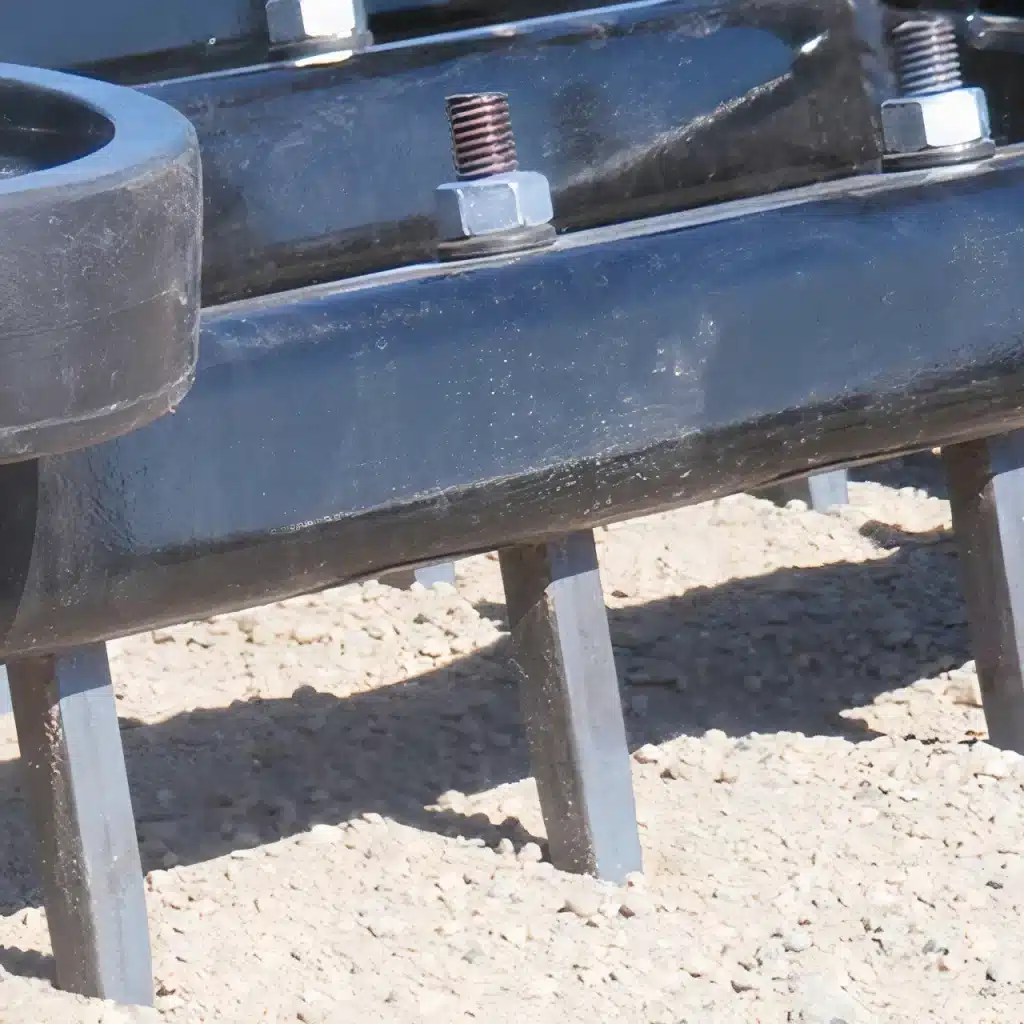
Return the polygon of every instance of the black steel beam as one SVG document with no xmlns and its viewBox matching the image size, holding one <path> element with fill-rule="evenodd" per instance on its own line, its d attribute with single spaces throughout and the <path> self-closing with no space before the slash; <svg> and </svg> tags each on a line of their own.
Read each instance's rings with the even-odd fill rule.
<svg viewBox="0 0 1024 1024">
<path fill-rule="evenodd" d="M 391 44 L 315 66 L 265 65 L 148 84 L 145 90 L 190 117 L 200 138 L 205 187 L 204 304 L 212 304 L 432 259 L 436 245 L 433 190 L 453 175 L 444 97 L 454 92 L 507 91 L 522 166 L 546 174 L 552 184 L 556 224 L 561 230 L 589 227 L 755 195 L 878 168 L 879 149 L 878 107 L 890 83 L 878 4 L 871 0 L 667 0 L 636 3 Z"/>
<path fill-rule="evenodd" d="M 746 490 L 816 469 L 1004 432 L 1024 422 L 1024 295 L 1017 281 L 1024 258 L 1024 158 L 1006 153 L 983 167 L 870 178 L 567 237 L 545 253 L 460 265 L 428 266 L 227 306 L 204 314 L 198 381 L 176 413 L 123 438 L 88 451 L 0 468 L 0 657 L 87 642 L 271 600 L 395 568 L 567 533 L 616 519 Z"/>
</svg>

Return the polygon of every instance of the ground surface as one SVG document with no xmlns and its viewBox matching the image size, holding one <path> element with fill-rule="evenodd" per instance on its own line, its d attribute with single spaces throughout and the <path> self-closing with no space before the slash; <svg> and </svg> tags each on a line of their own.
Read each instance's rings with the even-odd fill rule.
<svg viewBox="0 0 1024 1024">
<path fill-rule="evenodd" d="M 777 1022 L 1024 1022 L 1024 761 L 986 746 L 945 503 L 928 492 L 854 484 L 851 508 L 829 517 L 742 497 L 599 531 L 604 578 L 634 757 L 634 776 L 648 878 L 622 890 L 559 874 L 543 861 L 543 832 L 519 723 L 496 561 L 483 557 L 459 563 L 460 589 L 403 592 L 368 584 L 112 644 L 125 744 L 147 880 L 158 995 L 157 1011 L 129 1012 L 55 993 L 10 723 L 0 723 L 1 839 L 0 1020 L 44 1022 L 459 1022 Z"/>
</svg>

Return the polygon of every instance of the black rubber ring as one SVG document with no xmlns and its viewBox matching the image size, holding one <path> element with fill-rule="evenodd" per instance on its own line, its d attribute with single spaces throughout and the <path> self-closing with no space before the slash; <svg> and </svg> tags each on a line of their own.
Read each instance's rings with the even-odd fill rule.
<svg viewBox="0 0 1024 1024">
<path fill-rule="evenodd" d="M 994 155 L 996 148 L 994 141 L 990 139 L 980 139 L 963 145 L 931 149 L 916 153 L 883 155 L 882 166 L 884 171 L 904 171 L 948 166 L 987 159 Z"/>
<path fill-rule="evenodd" d="M 497 255 L 547 247 L 555 241 L 557 234 L 553 225 L 547 224 L 507 230 L 465 239 L 444 241 L 438 244 L 438 256 L 441 261 L 451 261 Z"/>
<path fill-rule="evenodd" d="M 0 64 L 0 105 L 30 155 L 23 173 L 0 178 L 0 254 L 4 259 L 0 293 L 0 464 L 61 453 L 112 439 L 164 415 L 181 401 L 192 383 L 198 352 L 203 197 L 199 145 L 194 127 L 179 111 L 138 91 L 74 75 Z M 57 159 L 32 163 L 42 153 Z"/>
</svg>

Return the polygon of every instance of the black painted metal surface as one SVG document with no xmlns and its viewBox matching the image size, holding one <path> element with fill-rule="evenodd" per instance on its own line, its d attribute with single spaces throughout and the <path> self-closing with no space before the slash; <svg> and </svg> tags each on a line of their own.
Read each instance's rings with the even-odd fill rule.
<svg viewBox="0 0 1024 1024">
<path fill-rule="evenodd" d="M 143 878 L 117 714 L 117 704 L 104 645 L 94 645 L 51 657 L 11 660 L 7 666 L 19 745 L 37 837 L 38 867 L 59 988 L 125 1004 L 153 1005 L 153 980 Z"/>
<path fill-rule="evenodd" d="M 0 462 L 29 458 L 104 441 L 173 409 L 190 386 L 197 357 L 201 223 L 201 187 L 198 145 L 191 124 L 177 112 L 138 92 L 72 76 L 0 64 Z"/>
<path fill-rule="evenodd" d="M 996 746 L 1024 754 L 1024 527 L 1024 433 L 1016 431 L 1004 435 L 950 446 L 943 450 L 953 520 L 972 640 L 990 742 Z"/>
<path fill-rule="evenodd" d="M 1024 156 L 1005 154 L 978 168 L 875 177 L 567 237 L 543 254 L 389 272 L 373 278 L 232 305 L 205 314 L 198 382 L 175 414 L 107 445 L 0 470 L 0 656 L 92 640 L 271 600 L 395 567 L 537 538 L 750 488 L 819 467 L 1000 432 L 1022 422 L 1024 296 L 1017 282 L 1024 252 Z"/>
<path fill-rule="evenodd" d="M 877 106 L 891 84 L 878 7 L 872 0 L 674 0 L 640 3 L 376 48 L 326 66 L 271 66 L 150 84 L 146 92 L 175 106 L 193 121 L 201 140 L 206 194 L 203 288 L 207 305 L 434 258 L 433 189 L 453 175 L 444 96 L 483 89 L 509 92 L 522 167 L 546 173 L 553 186 L 556 223 L 561 229 L 593 226 L 787 188 L 876 168 L 879 152 Z"/>
<path fill-rule="evenodd" d="M 0 4 L 0 62 L 89 71 L 114 80 L 148 80 L 266 61 L 271 56 L 264 0 L 173 0 L 166 4 L 140 3 L 136 0 L 37 0 L 30 4 Z M 376 40 L 385 41 L 545 15 L 592 6 L 584 0 L 483 0 L 363 0 Z"/>
<path fill-rule="evenodd" d="M 560 870 L 593 875 L 600 879 L 624 885 L 627 875 L 643 869 L 622 705 L 593 531 L 582 531 L 541 543 L 508 547 L 500 550 L 500 564 L 513 643 L 513 660 L 519 676 L 521 709 L 549 843 L 551 862 Z"/>
<path fill-rule="evenodd" d="M 266 22 L 263 0 L 172 0 L 166 3 L 140 3 L 135 0 L 36 0 L 32 3 L 0 5 L 0 61 L 67 68 L 209 44 L 218 40 L 228 42 L 261 35 L 266 43 Z"/>
</svg>

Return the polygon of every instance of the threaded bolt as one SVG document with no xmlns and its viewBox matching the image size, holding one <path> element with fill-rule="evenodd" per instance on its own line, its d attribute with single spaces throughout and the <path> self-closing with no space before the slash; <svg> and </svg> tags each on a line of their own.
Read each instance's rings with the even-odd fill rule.
<svg viewBox="0 0 1024 1024">
<path fill-rule="evenodd" d="M 961 88 L 962 83 L 960 62 L 953 23 L 947 18 L 935 17 L 925 20 L 905 21 L 892 31 L 896 53 L 899 84 L 904 96 L 921 96 L 935 94 Z"/>
<path fill-rule="evenodd" d="M 513 172 L 519 168 L 510 115 L 508 95 L 500 93 L 457 94 L 446 98 L 446 109 L 451 133 L 453 157 L 457 176 L 459 180 L 473 180 L 496 174 Z"/>
</svg>

